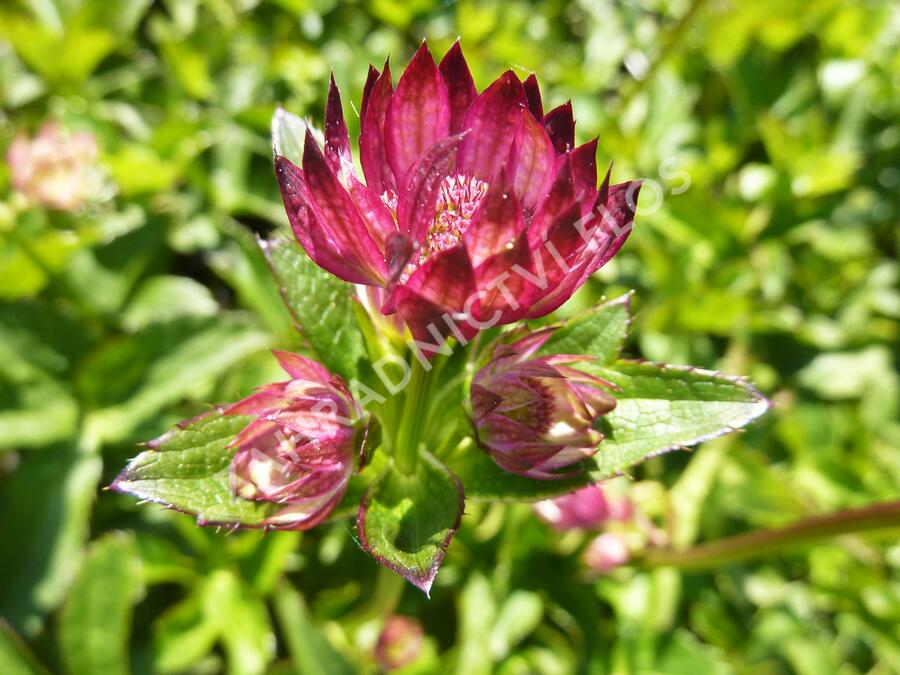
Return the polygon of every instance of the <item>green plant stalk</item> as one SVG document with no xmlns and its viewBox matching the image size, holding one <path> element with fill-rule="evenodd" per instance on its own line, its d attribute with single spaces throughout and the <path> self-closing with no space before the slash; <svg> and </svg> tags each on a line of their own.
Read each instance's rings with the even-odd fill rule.
<svg viewBox="0 0 900 675">
<path fill-rule="evenodd" d="M 698 571 L 710 569 L 764 555 L 795 545 L 846 534 L 875 533 L 900 533 L 900 501 L 892 501 L 803 519 L 781 528 L 761 529 L 702 544 L 682 550 L 659 548 L 649 550 L 635 562 L 637 566 L 647 568 L 674 567 L 687 571 Z"/>
<path fill-rule="evenodd" d="M 428 395 L 430 384 L 430 372 L 425 370 L 418 360 L 413 357 L 411 367 L 410 381 L 407 387 L 403 409 L 399 423 L 394 452 L 394 459 L 399 470 L 404 473 L 411 474 L 415 472 L 419 451 L 419 446 L 421 439 L 421 433 L 428 410 Z"/>
</svg>

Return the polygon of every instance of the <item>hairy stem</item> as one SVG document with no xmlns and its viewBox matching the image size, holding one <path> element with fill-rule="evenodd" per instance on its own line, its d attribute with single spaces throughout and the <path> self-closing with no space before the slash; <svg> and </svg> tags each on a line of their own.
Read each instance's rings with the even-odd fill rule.
<svg viewBox="0 0 900 675">
<path fill-rule="evenodd" d="M 900 532 L 900 501 L 892 501 L 803 519 L 781 528 L 761 529 L 702 544 L 682 550 L 660 548 L 648 550 L 637 562 L 640 567 L 653 568 L 670 566 L 686 570 L 704 570 L 764 555 L 792 545 L 810 542 L 839 535 L 869 532 Z"/>
</svg>

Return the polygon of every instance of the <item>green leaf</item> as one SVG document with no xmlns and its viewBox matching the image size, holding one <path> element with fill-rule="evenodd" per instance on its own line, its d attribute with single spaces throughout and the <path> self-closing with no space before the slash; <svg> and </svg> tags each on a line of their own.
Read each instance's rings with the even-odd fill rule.
<svg viewBox="0 0 900 675">
<path fill-rule="evenodd" d="M 600 304 L 570 319 L 557 329 L 540 350 L 540 354 L 576 354 L 596 357 L 601 364 L 609 364 L 619 357 L 630 326 L 630 303 L 633 293 L 628 293 L 620 297 Z"/>
<path fill-rule="evenodd" d="M 235 449 L 228 446 L 237 434 L 250 420 L 245 416 L 228 416 L 212 413 L 181 428 L 175 429 L 149 444 L 148 449 L 130 461 L 112 485 L 113 489 L 187 513 L 196 515 L 199 524 L 239 525 L 249 527 L 264 527 L 266 518 L 278 508 L 276 504 L 239 499 L 234 496 L 229 483 L 229 470 Z"/>
<path fill-rule="evenodd" d="M 393 465 L 374 483 L 360 506 L 358 522 L 360 542 L 363 548 L 380 562 L 401 575 L 428 594 L 450 540 L 458 528 L 464 505 L 462 486 L 459 479 L 429 453 L 422 453 L 415 474 L 403 474 Z"/>
<path fill-rule="evenodd" d="M 16 544 L 0 547 L 0 564 L 4 581 L 0 588 L 0 612 L 21 634 L 32 635 L 40 629 L 43 614 L 57 605 L 62 598 L 77 566 L 88 531 L 90 513 L 101 471 L 101 459 L 81 449 L 55 448 L 31 454 L 5 482 L 0 497 L 0 527 L 4 540 Z M 40 499 L 40 507 L 36 508 L 34 499 Z"/>
<path fill-rule="evenodd" d="M 695 444 L 739 429 L 768 410 L 769 403 L 754 387 L 744 380 L 714 372 L 687 367 L 620 361 L 610 368 L 590 369 L 619 387 L 620 391 L 614 393 L 617 401 L 616 409 L 603 418 L 603 429 L 606 436 L 592 462 L 591 475 L 596 479 L 608 478 L 643 460 L 670 450 Z"/>
<path fill-rule="evenodd" d="M 357 362 L 365 353 L 363 339 L 355 320 L 349 286 L 313 263 L 299 245 L 283 240 L 263 242 L 264 249 L 285 301 L 303 333 L 309 341 L 318 359 L 331 370 L 352 380 L 357 374 Z"/>
<path fill-rule="evenodd" d="M 93 544 L 71 589 L 60 618 L 60 637 L 63 658 L 69 672 L 78 675 L 105 675 L 126 674 L 130 671 L 128 647 L 133 605 L 141 594 L 139 561 L 135 553 L 132 541 L 127 535 L 114 532 Z"/>
<path fill-rule="evenodd" d="M 126 439 L 140 423 L 150 418 L 163 408 L 184 398 L 210 379 L 221 374 L 242 358 L 266 346 L 269 337 L 235 318 L 221 316 L 204 318 L 184 317 L 162 324 L 153 324 L 133 335 L 109 342 L 90 357 L 79 374 L 79 382 L 83 397 L 100 410 L 91 413 L 106 441 Z"/>
<path fill-rule="evenodd" d="M 284 582 L 273 597 L 276 614 L 281 625 L 288 651 L 298 675 L 318 675 L 323 672 L 332 675 L 351 675 L 357 671 L 331 644 L 312 619 L 301 595 L 292 587 Z"/>
<path fill-rule="evenodd" d="M 35 382 L 13 386 L 0 372 L 0 452 L 8 449 L 44 446 L 56 442 L 67 440 L 73 436 L 77 427 L 77 405 L 68 392 L 58 382 L 48 379 L 41 379 Z"/>
<path fill-rule="evenodd" d="M 165 322 L 183 316 L 212 316 L 218 312 L 219 306 L 208 287 L 188 277 L 169 275 L 161 275 L 150 278 L 141 285 L 121 316 L 123 327 L 129 331 L 135 331 L 154 323 Z"/>
<path fill-rule="evenodd" d="M 0 671 L 6 675 L 43 675 L 48 672 L 36 659 L 21 639 L 1 617 L 0 619 Z"/>
</svg>

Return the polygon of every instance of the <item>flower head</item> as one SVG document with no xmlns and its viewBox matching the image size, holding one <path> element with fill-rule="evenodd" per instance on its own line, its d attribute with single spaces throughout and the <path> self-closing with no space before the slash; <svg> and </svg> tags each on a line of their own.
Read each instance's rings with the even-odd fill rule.
<svg viewBox="0 0 900 675">
<path fill-rule="evenodd" d="M 360 157 L 365 183 L 355 173 L 339 92 L 332 79 L 326 108 L 323 150 L 307 128 L 300 168 L 278 153 L 275 160 L 282 196 L 293 230 L 304 249 L 318 265 L 347 281 L 384 288 L 382 313 L 399 313 L 417 339 L 450 334 L 470 336 L 483 327 L 546 315 L 564 303 L 579 286 L 617 252 L 630 232 L 640 182 L 609 185 L 609 175 L 597 189 L 596 140 L 575 148 L 572 109 L 568 103 L 544 114 L 538 83 L 533 75 L 523 82 L 510 70 L 479 94 L 457 42 L 437 65 L 424 42 L 394 88 L 388 63 L 381 72 L 371 67 L 361 102 Z"/>
<path fill-rule="evenodd" d="M 566 365 L 588 358 L 568 355 L 533 356 L 550 335 L 550 331 L 543 331 L 529 336 L 513 344 L 500 347 L 490 362 L 475 375 L 470 392 L 473 419 L 478 439 L 497 464 L 508 471 L 542 479 L 558 478 L 562 475 L 559 470 L 573 465 L 595 453 L 603 437 L 593 426 L 598 418 L 614 409 L 615 400 L 608 391 L 614 385 Z"/>
<path fill-rule="evenodd" d="M 51 208 L 69 211 L 77 209 L 92 191 L 92 174 L 97 155 L 96 138 L 89 132 L 69 134 L 57 123 L 48 122 L 44 124 L 36 135 L 30 139 L 24 134 L 17 135 L 8 148 L 7 157 L 13 186 L 33 201 Z"/>
<path fill-rule="evenodd" d="M 589 485 L 571 493 L 552 499 L 540 501 L 534 504 L 535 511 L 542 519 L 556 529 L 562 531 L 573 529 L 589 529 L 597 527 L 609 521 L 624 521 L 630 519 L 633 513 L 633 506 L 630 500 L 623 496 L 608 496 L 600 485 Z"/>
<path fill-rule="evenodd" d="M 320 364 L 293 353 L 274 351 L 275 355 L 292 380 L 266 386 L 247 398 L 226 408 L 225 414 L 255 415 L 256 419 L 239 433 L 232 444 L 238 447 L 230 468 L 233 492 L 240 498 L 276 503 L 283 506 L 266 521 L 267 526 L 284 529 L 307 529 L 321 522 L 339 502 L 345 491 L 366 433 L 360 429 L 364 414 L 340 379 L 332 376 Z"/>
<path fill-rule="evenodd" d="M 381 667 L 385 670 L 393 670 L 401 668 L 415 661 L 421 650 L 423 639 L 423 630 L 421 625 L 416 619 L 399 615 L 394 615 L 388 618 L 378 638 L 375 650 L 376 659 Z"/>
</svg>

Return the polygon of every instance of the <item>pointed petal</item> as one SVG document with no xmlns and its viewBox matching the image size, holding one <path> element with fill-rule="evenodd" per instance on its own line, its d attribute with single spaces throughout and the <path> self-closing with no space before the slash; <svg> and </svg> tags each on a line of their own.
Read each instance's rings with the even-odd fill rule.
<svg viewBox="0 0 900 675">
<path fill-rule="evenodd" d="M 502 173 L 492 182 L 463 235 L 463 240 L 473 267 L 477 268 L 490 256 L 512 245 L 517 235 L 526 228 L 520 205 L 505 173 Z"/>
<path fill-rule="evenodd" d="M 426 340 L 434 338 L 427 327 L 432 323 L 441 335 L 447 335 L 450 331 L 443 318 L 444 313 L 451 315 L 458 314 L 466 308 L 466 302 L 475 293 L 474 276 L 465 246 L 457 246 L 433 256 L 414 272 L 408 281 L 396 289 L 395 298 L 397 310 L 406 321 L 415 338 Z M 463 320 L 458 326 L 464 333 L 473 334 L 474 327 Z"/>
<path fill-rule="evenodd" d="M 384 130 L 387 110 L 393 95 L 393 89 L 389 64 L 385 63 L 384 69 L 374 84 L 366 101 L 366 106 L 361 118 L 360 151 L 361 163 L 368 187 L 380 196 L 387 190 L 396 191 L 396 180 L 388 162 L 385 145 Z"/>
<path fill-rule="evenodd" d="M 398 197 L 398 205 L 397 212 L 400 231 L 411 237 L 414 242 L 421 243 L 435 217 L 435 211 L 441 184 L 452 171 L 456 161 L 459 146 L 463 139 L 463 133 L 442 140 L 432 145 L 410 169 L 404 179 L 402 190 Z"/>
<path fill-rule="evenodd" d="M 279 350 L 272 350 L 272 352 L 285 372 L 294 379 L 299 379 L 312 381 L 326 384 L 330 381 L 331 376 L 327 369 L 319 363 L 295 353 Z"/>
<path fill-rule="evenodd" d="M 542 121 L 543 117 L 543 112 L 542 97 L 536 75 L 532 73 L 525 81 L 523 86 L 528 105 L 529 110 L 533 116 L 538 121 Z"/>
<path fill-rule="evenodd" d="M 367 283 L 367 276 L 358 270 L 353 260 L 344 255 L 339 244 L 330 239 L 320 225 L 301 170 L 286 158 L 277 155 L 275 159 L 276 173 L 284 205 L 292 228 L 300 244 L 312 260 L 319 266 L 342 279 L 355 283 Z"/>
<path fill-rule="evenodd" d="M 458 39 L 440 62 L 439 69 L 448 91 L 450 107 L 450 133 L 457 133 L 462 127 L 467 110 L 477 95 L 477 91 Z"/>
<path fill-rule="evenodd" d="M 351 197 L 357 208 L 359 214 L 363 220 L 369 233 L 378 246 L 379 250 L 385 250 L 387 239 L 393 234 L 397 232 L 397 225 L 391 213 L 378 194 L 366 187 L 355 178 L 351 176 L 349 180 L 349 190 Z"/>
<path fill-rule="evenodd" d="M 370 64 L 368 69 L 367 78 L 363 90 L 360 108 L 360 119 L 364 118 L 368 105 L 369 99 L 376 83 L 380 75 L 379 71 Z"/>
<path fill-rule="evenodd" d="M 325 117 L 325 155 L 334 171 L 338 173 L 348 170 L 352 175 L 353 165 L 351 156 L 349 135 L 344 118 L 340 94 L 335 82 L 332 71 L 326 106 Z"/>
<path fill-rule="evenodd" d="M 304 176 L 319 229 L 326 233 L 329 238 L 338 245 L 342 255 L 347 256 L 350 264 L 358 269 L 369 284 L 382 285 L 386 277 L 386 267 L 383 254 L 370 235 L 351 198 L 329 167 L 311 132 L 307 132 L 303 160 Z"/>
<path fill-rule="evenodd" d="M 515 191 L 523 207 L 528 210 L 533 210 L 549 189 L 554 178 L 556 157 L 552 141 L 540 123 L 529 113 L 523 112 L 521 124 L 517 130 L 511 153 L 511 165 L 515 167 L 514 178 Z"/>
<path fill-rule="evenodd" d="M 573 172 L 576 199 L 581 199 L 595 192 L 597 187 L 597 171 L 596 154 L 598 139 L 594 139 L 575 148 L 570 154 Z"/>
<path fill-rule="evenodd" d="M 472 102 L 462 128 L 469 131 L 459 151 L 458 164 L 460 172 L 489 182 L 493 177 L 508 160 L 510 147 L 512 143 L 521 117 L 520 112 L 525 106 L 525 98 L 521 83 L 512 71 L 507 71 Z"/>
<path fill-rule="evenodd" d="M 575 124 L 571 102 L 569 101 L 548 112 L 544 118 L 543 123 L 549 135 L 553 142 L 557 152 L 562 153 L 574 147 L 574 136 Z"/>
<path fill-rule="evenodd" d="M 430 146 L 449 135 L 450 109 L 447 87 L 424 41 L 401 77 L 387 110 L 386 120 L 384 128 L 388 159 L 398 182 L 402 179 L 418 157 Z"/>
<path fill-rule="evenodd" d="M 550 229 L 563 213 L 568 212 L 576 202 L 574 191 L 574 178 L 570 161 L 564 161 L 558 167 L 552 185 L 542 201 L 538 206 L 529 228 L 529 239 L 533 251 L 547 239 Z"/>
</svg>

